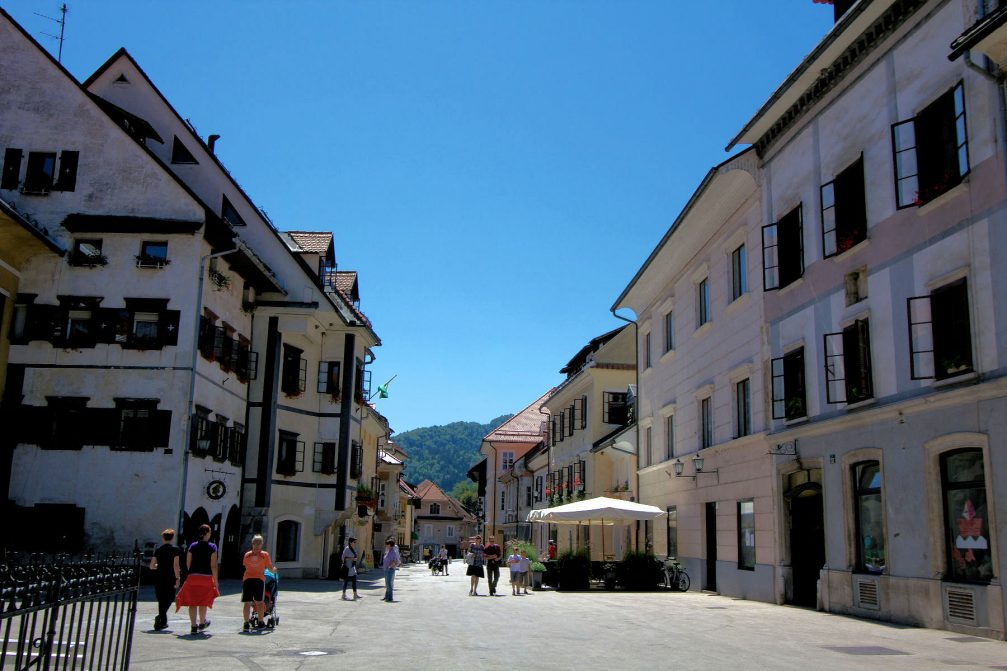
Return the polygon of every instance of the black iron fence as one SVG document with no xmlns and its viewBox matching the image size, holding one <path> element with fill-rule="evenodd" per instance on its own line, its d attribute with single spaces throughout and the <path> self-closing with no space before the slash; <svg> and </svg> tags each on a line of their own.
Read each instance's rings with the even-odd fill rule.
<svg viewBox="0 0 1007 671">
<path fill-rule="evenodd" d="M 0 671 L 57 670 L 126 670 L 129 666 L 137 599 L 140 559 L 138 554 L 123 556 L 71 558 L 66 556 L 18 555 L 0 559 L 0 630 L 3 636 L 0 652 Z"/>
</svg>

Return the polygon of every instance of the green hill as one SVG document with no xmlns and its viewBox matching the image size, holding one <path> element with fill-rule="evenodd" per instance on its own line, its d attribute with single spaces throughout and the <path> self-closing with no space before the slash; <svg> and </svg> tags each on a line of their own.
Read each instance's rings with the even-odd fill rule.
<svg viewBox="0 0 1007 671">
<path fill-rule="evenodd" d="M 514 415 L 502 415 L 485 424 L 474 422 L 455 422 L 445 425 L 419 428 L 393 435 L 392 439 L 408 453 L 404 477 L 408 482 L 419 483 L 427 478 L 448 492 L 459 482 L 467 478 L 467 472 L 481 457 L 479 450 L 482 438 Z"/>
</svg>

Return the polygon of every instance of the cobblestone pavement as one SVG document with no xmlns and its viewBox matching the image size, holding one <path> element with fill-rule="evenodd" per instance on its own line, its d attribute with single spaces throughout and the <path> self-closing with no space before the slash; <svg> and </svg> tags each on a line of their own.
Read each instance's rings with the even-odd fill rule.
<svg viewBox="0 0 1007 671">
<path fill-rule="evenodd" d="M 503 583 L 498 597 L 487 597 L 485 581 L 480 584 L 481 597 L 469 597 L 463 563 L 455 562 L 450 576 L 433 576 L 420 565 L 411 565 L 398 573 L 394 603 L 385 603 L 379 570 L 361 576 L 361 601 L 342 601 L 339 582 L 282 579 L 278 604 L 279 626 L 273 631 L 242 633 L 238 582 L 228 582 L 210 615 L 212 623 L 204 635 L 191 636 L 185 611 L 170 615 L 170 630 L 153 633 L 152 622 L 156 607 L 150 587 L 141 592 L 131 669 L 142 671 L 176 666 L 211 671 L 246 670 L 384 668 L 448 671 L 492 663 L 503 669 L 560 669 L 620 671 L 631 669 L 680 669 L 729 670 L 784 669 L 825 671 L 871 669 L 923 671 L 957 666 L 1007 670 L 1007 644 L 943 631 L 902 627 L 702 593 L 536 592 L 515 598 Z"/>
</svg>

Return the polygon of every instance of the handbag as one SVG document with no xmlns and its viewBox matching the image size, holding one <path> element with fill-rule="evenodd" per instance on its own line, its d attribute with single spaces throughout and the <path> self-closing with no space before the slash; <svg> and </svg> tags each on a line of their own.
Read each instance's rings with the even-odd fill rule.
<svg viewBox="0 0 1007 671">
<path fill-rule="evenodd" d="M 474 553 L 471 552 L 467 552 L 464 559 L 467 565 L 472 565 L 474 561 Z"/>
</svg>

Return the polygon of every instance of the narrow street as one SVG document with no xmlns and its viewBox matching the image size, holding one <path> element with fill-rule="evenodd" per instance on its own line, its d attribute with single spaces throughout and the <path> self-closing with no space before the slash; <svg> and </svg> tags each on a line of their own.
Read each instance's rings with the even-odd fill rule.
<svg viewBox="0 0 1007 671">
<path fill-rule="evenodd" d="M 294 580 L 282 582 L 277 608 L 281 623 L 275 630 L 242 634 L 238 582 L 228 582 L 211 615 L 212 624 L 205 635 L 189 636 L 185 613 L 171 614 L 169 631 L 154 633 L 151 625 L 156 608 L 150 587 L 141 592 L 131 668 L 142 671 L 180 664 L 219 671 L 238 670 L 361 668 L 377 662 L 390 668 L 454 670 L 489 664 L 510 669 L 546 668 L 588 670 L 682 668 L 725 669 L 806 669 L 811 662 L 817 671 L 875 669 L 882 662 L 888 670 L 919 670 L 959 666 L 986 669 L 1007 669 L 1007 644 L 945 631 L 910 628 L 701 593 L 536 592 L 513 598 L 508 585 L 501 584 L 500 597 L 469 597 L 463 563 L 454 562 L 450 576 L 431 576 L 422 564 L 411 565 L 398 573 L 394 604 L 385 604 L 378 570 L 362 575 L 360 602 L 341 601 L 338 582 Z M 480 594 L 487 594 L 486 581 L 481 581 Z"/>
</svg>

